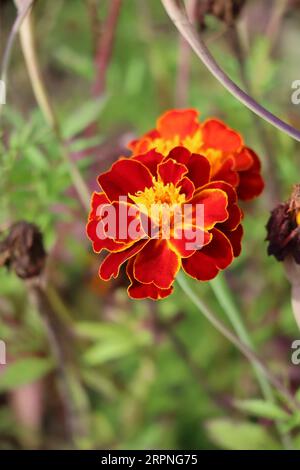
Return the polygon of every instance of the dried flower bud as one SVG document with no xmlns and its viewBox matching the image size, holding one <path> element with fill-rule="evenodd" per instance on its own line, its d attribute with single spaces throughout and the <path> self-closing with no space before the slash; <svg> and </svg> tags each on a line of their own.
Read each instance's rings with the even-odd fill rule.
<svg viewBox="0 0 300 470">
<path fill-rule="evenodd" d="M 239 15 L 243 7 L 247 0 L 208 0 L 200 1 L 198 0 L 196 7 L 195 15 L 200 25 L 201 29 L 204 29 L 206 27 L 205 20 L 205 16 L 210 15 L 215 16 L 215 17 L 229 25 L 232 25 L 237 16 Z"/>
<path fill-rule="evenodd" d="M 268 254 L 275 256 L 278 261 L 282 261 L 291 254 L 297 264 L 300 264 L 300 184 L 294 187 L 290 200 L 284 203 L 280 203 L 272 212 L 266 227 L 267 229 L 267 241 L 269 241 L 268 250 Z"/>
<path fill-rule="evenodd" d="M 22 221 L 15 224 L 11 227 L 7 236 L 4 240 L 0 242 L 0 266 L 5 265 L 10 269 L 14 270 L 18 277 L 25 279 L 39 276 L 42 272 L 44 268 L 46 259 L 46 253 L 44 248 L 42 235 L 38 228 L 33 224 Z"/>
</svg>

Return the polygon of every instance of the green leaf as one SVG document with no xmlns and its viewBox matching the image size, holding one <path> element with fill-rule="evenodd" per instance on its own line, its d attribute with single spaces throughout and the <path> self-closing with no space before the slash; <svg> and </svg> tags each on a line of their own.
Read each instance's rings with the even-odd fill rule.
<svg viewBox="0 0 300 470">
<path fill-rule="evenodd" d="M 278 406 L 276 404 L 259 399 L 253 399 L 249 400 L 242 400 L 244 401 L 239 400 L 234 403 L 240 410 L 245 412 L 251 415 L 268 419 L 277 420 L 287 420 L 291 417 L 287 412 L 283 410 Z"/>
<path fill-rule="evenodd" d="M 135 348 L 135 344 L 133 342 L 129 341 L 124 338 L 124 340 L 117 343 L 115 342 L 104 342 L 98 343 L 89 348 L 84 355 L 83 360 L 89 365 L 97 365 L 102 364 L 111 360 L 119 359 L 127 355 L 132 352 Z"/>
<path fill-rule="evenodd" d="M 4 370 L 0 376 L 0 391 L 3 392 L 15 389 L 29 383 L 31 383 L 41 378 L 47 374 L 52 370 L 54 365 L 52 360 L 43 358 L 30 357 L 32 358 L 21 359 L 14 362 L 6 366 Z"/>
<path fill-rule="evenodd" d="M 78 109 L 62 122 L 62 127 L 64 138 L 69 138 L 76 135 L 82 131 L 90 124 L 96 120 L 100 115 L 106 105 L 108 100 L 106 96 L 100 98 L 86 103 Z"/>
<path fill-rule="evenodd" d="M 219 418 L 208 421 L 206 424 L 207 431 L 211 439 L 216 445 L 222 449 L 237 450 L 274 450 L 280 448 L 279 444 L 271 437 L 265 428 L 258 424 L 243 422 L 238 422 L 224 418 Z"/>
</svg>

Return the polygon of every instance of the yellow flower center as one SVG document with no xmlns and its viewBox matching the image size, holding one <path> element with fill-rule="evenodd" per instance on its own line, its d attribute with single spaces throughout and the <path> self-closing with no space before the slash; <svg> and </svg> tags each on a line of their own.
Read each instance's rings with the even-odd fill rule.
<svg viewBox="0 0 300 470">
<path fill-rule="evenodd" d="M 201 131 L 199 129 L 196 133 L 191 136 L 188 136 L 183 139 L 176 135 L 171 139 L 168 140 L 161 138 L 154 139 L 152 142 L 151 147 L 156 149 L 157 151 L 165 156 L 176 146 L 183 146 L 189 150 L 190 152 L 195 153 L 199 152 L 203 144 Z"/>
<path fill-rule="evenodd" d="M 144 206 L 148 211 L 154 205 L 167 205 L 171 207 L 177 206 L 185 202 L 185 195 L 180 193 L 180 187 L 175 187 L 173 183 L 169 183 L 165 185 L 161 180 L 157 180 L 153 176 L 153 185 L 151 188 L 147 188 L 143 191 L 139 191 L 134 195 L 129 195 L 132 200 L 139 206 Z"/>
</svg>

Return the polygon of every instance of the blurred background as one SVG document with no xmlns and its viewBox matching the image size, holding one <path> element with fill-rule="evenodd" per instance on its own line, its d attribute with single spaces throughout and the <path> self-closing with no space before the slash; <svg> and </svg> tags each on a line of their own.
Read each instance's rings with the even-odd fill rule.
<svg viewBox="0 0 300 470">
<path fill-rule="evenodd" d="M 300 414 L 293 416 L 294 424 L 285 422 L 286 404 L 281 402 L 276 409 L 261 412 L 234 404 L 262 398 L 251 364 L 212 327 L 177 287 L 172 296 L 159 302 L 129 300 L 126 290 L 127 282 L 124 272 L 116 281 L 105 283 L 97 275 L 101 257 L 93 253 L 85 233 L 86 215 L 73 188 L 68 157 L 80 171 L 92 192 L 97 188 L 96 177 L 122 155 L 128 155 L 127 142 L 153 127 L 158 116 L 167 109 L 175 107 L 195 107 L 201 112 L 201 118 L 217 116 L 242 133 L 246 141 L 260 156 L 267 188 L 257 201 L 245 204 L 243 253 L 225 273 L 229 288 L 223 301 L 234 303 L 261 357 L 292 393 L 300 389 L 300 368 L 291 363 L 291 342 L 300 337 L 290 306 L 290 288 L 281 264 L 266 255 L 265 227 L 271 209 L 280 201 L 288 198 L 293 184 L 299 183 L 299 144 L 255 117 L 218 84 L 180 37 L 158 0 L 40 0 L 35 2 L 32 15 L 37 60 L 56 120 L 54 132 L 37 102 L 23 52 L 29 44 L 17 37 L 7 75 L 7 104 L 2 107 L 0 153 L 0 241 L 12 224 L 21 220 L 38 224 L 47 251 L 45 305 L 38 302 L 30 284 L 3 265 L 0 269 L 0 339 L 6 342 L 6 365 L 0 365 L 0 448 L 53 448 L 178 449 L 277 449 L 283 446 L 277 431 L 279 419 L 285 424 L 294 448 L 300 449 Z M 218 62 L 236 83 L 250 91 L 257 101 L 295 127 L 300 128 L 300 107 L 291 103 L 292 82 L 300 78 L 299 20 L 300 2 L 295 0 L 198 1 L 186 2 L 191 18 Z M 1 0 L 1 52 L 3 56 L 17 12 L 14 2 Z M 206 301 L 220 318 L 227 322 L 221 300 L 216 298 L 210 284 L 190 281 L 194 292 Z"/>
</svg>

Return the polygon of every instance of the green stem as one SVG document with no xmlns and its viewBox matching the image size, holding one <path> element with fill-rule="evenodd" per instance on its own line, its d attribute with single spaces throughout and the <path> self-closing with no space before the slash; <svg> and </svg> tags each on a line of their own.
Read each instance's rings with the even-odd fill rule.
<svg viewBox="0 0 300 470">
<path fill-rule="evenodd" d="M 220 305 L 224 311 L 233 327 L 238 337 L 250 348 L 254 350 L 253 343 L 244 324 L 234 303 L 228 288 L 225 278 L 220 273 L 216 278 L 211 281 L 210 285 Z M 263 394 L 268 401 L 274 401 L 274 397 L 269 383 L 262 372 L 260 367 L 257 366 L 256 362 L 252 361 L 252 365 Z"/>
<path fill-rule="evenodd" d="M 238 310 L 233 300 L 224 275 L 220 274 L 211 281 L 210 285 L 220 305 L 227 316 L 237 335 L 248 347 L 254 350 L 254 346 L 250 336 L 242 320 Z M 276 401 L 271 387 L 262 370 L 255 361 L 251 360 L 251 364 L 252 366 L 263 395 L 266 400 L 273 403 Z M 280 423 L 276 422 L 276 427 L 281 438 L 283 445 L 287 448 L 291 448 L 291 442 L 289 436 L 283 432 Z"/>
<path fill-rule="evenodd" d="M 233 344 L 234 344 L 241 353 L 252 363 L 256 365 L 264 376 L 278 391 L 285 400 L 291 409 L 299 411 L 300 409 L 300 404 L 291 393 L 265 365 L 253 350 L 246 344 L 242 341 L 231 331 L 227 327 L 207 306 L 194 292 L 186 280 L 183 274 L 179 273 L 177 276 L 177 282 L 185 293 L 193 303 L 212 325 Z"/>
</svg>

